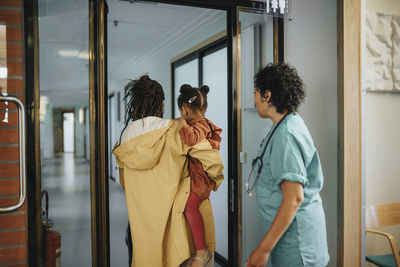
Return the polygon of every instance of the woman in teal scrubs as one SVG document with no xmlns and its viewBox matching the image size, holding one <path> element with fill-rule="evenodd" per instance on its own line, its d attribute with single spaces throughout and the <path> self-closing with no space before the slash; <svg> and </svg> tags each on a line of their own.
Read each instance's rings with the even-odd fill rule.
<svg viewBox="0 0 400 267">
<path fill-rule="evenodd" d="M 254 100 L 260 117 L 271 119 L 273 123 L 271 130 L 261 144 L 257 157 L 253 162 L 253 173 L 252 180 L 248 184 L 248 194 L 255 188 L 257 200 L 263 223 L 265 234 L 260 243 L 247 259 L 246 266 L 251 267 L 265 266 L 270 257 L 273 267 L 312 266 L 318 267 L 326 266 L 329 260 L 327 245 L 325 217 L 319 193 L 323 185 L 323 175 L 319 157 L 308 129 L 302 119 L 296 112 L 305 95 L 303 82 L 293 67 L 284 63 L 270 64 L 256 74 L 255 83 Z"/>
</svg>

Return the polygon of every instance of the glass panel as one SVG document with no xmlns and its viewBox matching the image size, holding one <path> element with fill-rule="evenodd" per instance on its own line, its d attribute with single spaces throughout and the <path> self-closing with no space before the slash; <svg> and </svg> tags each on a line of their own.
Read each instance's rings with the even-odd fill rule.
<svg viewBox="0 0 400 267">
<path fill-rule="evenodd" d="M 109 100 L 108 105 L 108 122 L 110 126 L 109 128 L 108 126 L 109 140 L 109 152 L 108 150 L 110 160 L 109 163 L 109 174 L 110 178 L 114 180 L 118 180 L 119 179 L 117 170 L 116 169 L 116 164 L 114 155 L 112 155 L 112 151 L 115 144 L 114 140 L 117 140 L 116 134 L 116 126 L 118 118 L 117 115 L 117 100 L 114 94 L 107 99 Z"/>
<path fill-rule="evenodd" d="M 120 105 L 120 120 L 114 118 L 115 124 L 110 119 L 108 127 L 116 129 L 110 142 L 114 145 L 120 136 L 121 131 L 125 125 L 125 101 L 121 98 L 124 94 L 124 87 L 130 79 L 135 79 L 145 74 L 157 81 L 162 85 L 165 95 L 165 105 L 164 118 L 169 119 L 176 116 L 180 116 L 176 103 L 176 99 L 179 94 L 179 89 L 182 84 L 187 83 L 195 86 L 199 86 L 198 67 L 198 59 L 192 58 L 175 69 L 174 82 L 172 82 L 171 63 L 176 61 L 196 50 L 199 44 L 220 33 L 226 29 L 226 12 L 224 11 L 184 6 L 153 3 L 146 1 L 109 1 L 108 28 L 108 86 L 109 94 L 121 94 Z M 111 250 L 111 266 L 125 266 L 128 262 L 128 249 L 125 243 L 125 232 L 128 222 L 125 194 L 117 178 L 115 183 L 110 181 L 110 228 Z M 115 111 L 118 116 L 118 108 L 113 103 Z M 172 105 L 175 105 L 175 114 L 172 113 Z M 213 86 L 218 86 L 217 84 L 209 82 Z M 174 100 L 172 97 L 174 91 Z M 111 161 L 115 160 L 110 157 Z"/>
<path fill-rule="evenodd" d="M 273 61 L 273 21 L 271 17 L 260 14 L 245 12 L 239 12 L 240 30 L 240 53 L 241 71 L 240 75 L 242 95 L 242 152 L 246 153 L 247 161 L 242 166 L 242 227 L 243 265 L 252 251 L 258 246 L 260 239 L 265 233 L 265 229 L 262 228 L 261 221 L 255 196 L 249 197 L 246 191 L 246 185 L 248 176 L 251 170 L 251 161 L 255 157 L 261 142 L 273 123 L 269 120 L 261 119 L 258 115 L 254 102 L 253 91 L 254 86 L 253 81 L 254 75 L 257 70 L 268 63 Z"/>
<path fill-rule="evenodd" d="M 174 75 L 174 95 L 176 99 L 179 94 L 180 87 L 184 84 L 189 84 L 193 87 L 197 87 L 199 86 L 198 81 L 199 81 L 198 72 L 198 59 L 193 60 L 175 68 Z M 175 118 L 180 117 L 180 114 L 179 109 L 176 101 L 175 108 L 175 112 L 174 116 Z"/>
<path fill-rule="evenodd" d="M 124 191 L 119 183 L 119 173 L 115 158 L 112 152 L 114 146 L 119 137 L 120 129 L 116 126 L 121 124 L 118 118 L 118 100 L 116 96 L 119 94 L 114 94 L 109 97 L 108 108 L 108 113 L 109 153 L 109 178 L 111 179 L 109 183 L 109 196 L 110 242 L 110 266 L 128 266 L 128 251 L 125 244 L 125 230 L 128 224 L 128 216 Z"/>
<path fill-rule="evenodd" d="M 89 121 L 88 115 L 89 97 L 89 79 L 88 42 L 89 38 L 88 11 L 88 0 L 64 1 L 40 0 L 39 5 L 39 26 L 40 110 L 41 117 L 40 128 L 40 136 L 42 189 L 49 192 L 49 217 L 53 223 L 52 229 L 61 234 L 61 262 L 63 266 L 91 266 L 91 211 L 90 206 Z"/>
<path fill-rule="evenodd" d="M 215 218 L 216 242 L 216 251 L 228 260 L 228 181 L 228 114 L 227 77 L 227 48 L 223 48 L 203 58 L 203 84 L 210 86 L 210 91 L 207 98 L 208 102 L 208 108 L 205 115 L 218 126 L 223 129 L 221 136 L 222 139 L 220 147 L 221 154 L 225 168 L 224 169 L 225 182 L 222 183 L 217 192 L 212 192 L 210 198 L 213 208 Z"/>
</svg>

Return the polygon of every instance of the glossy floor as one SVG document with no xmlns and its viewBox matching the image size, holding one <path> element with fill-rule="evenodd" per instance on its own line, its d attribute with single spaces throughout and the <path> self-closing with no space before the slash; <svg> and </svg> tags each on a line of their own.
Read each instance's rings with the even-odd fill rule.
<svg viewBox="0 0 400 267">
<path fill-rule="evenodd" d="M 90 170 L 89 161 L 80 158 L 76 159 L 72 153 L 64 153 L 53 159 L 48 159 L 42 160 L 42 188 L 48 190 L 49 194 L 49 216 L 52 220 L 54 224 L 53 229 L 61 233 L 61 260 L 62 266 L 91 266 L 91 237 L 90 206 Z M 126 209 L 125 195 L 120 185 L 110 180 L 109 186 L 110 220 L 110 239 L 111 243 L 110 248 L 110 261 L 112 267 L 124 267 L 128 266 L 128 254 L 125 242 L 125 231 L 128 221 Z M 216 263 L 215 267 L 220 267 Z"/>
</svg>

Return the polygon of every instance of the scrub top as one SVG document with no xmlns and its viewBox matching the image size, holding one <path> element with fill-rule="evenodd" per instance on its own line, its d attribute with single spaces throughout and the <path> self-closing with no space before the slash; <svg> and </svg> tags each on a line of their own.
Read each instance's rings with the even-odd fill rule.
<svg viewBox="0 0 400 267">
<path fill-rule="evenodd" d="M 319 157 L 308 129 L 300 116 L 294 112 L 286 116 L 273 135 L 263 157 L 263 166 L 255 185 L 256 196 L 263 223 L 263 229 L 267 232 L 271 225 L 281 204 L 283 197 L 280 185 L 284 180 L 302 183 L 304 193 L 304 200 L 297 212 L 293 221 L 270 254 L 271 262 L 274 267 L 309 266 L 326 266 L 329 260 L 327 245 L 325 217 L 319 193 L 323 185 L 323 175 Z M 278 123 L 275 123 L 261 145 L 257 156 L 261 155 L 269 135 Z M 253 169 L 258 170 L 259 159 Z"/>
</svg>

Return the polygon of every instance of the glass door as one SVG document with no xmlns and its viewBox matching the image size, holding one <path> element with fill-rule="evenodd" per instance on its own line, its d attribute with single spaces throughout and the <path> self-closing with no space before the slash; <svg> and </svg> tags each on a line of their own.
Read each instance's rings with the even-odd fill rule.
<svg viewBox="0 0 400 267">
<path fill-rule="evenodd" d="M 208 106 L 205 116 L 222 129 L 220 151 L 224 166 L 224 173 L 225 181 L 222 183 L 217 192 L 213 192 L 210 196 L 214 214 L 215 223 L 216 245 L 216 259 L 223 264 L 227 264 L 230 258 L 229 251 L 229 243 L 230 239 L 229 232 L 229 203 L 228 187 L 230 176 L 228 165 L 229 163 L 229 141 L 232 131 L 228 126 L 229 115 L 228 108 L 228 53 L 226 36 L 211 43 L 172 63 L 172 73 L 174 89 L 174 118 L 180 117 L 180 112 L 177 103 L 177 98 L 180 88 L 183 84 L 189 84 L 193 87 L 198 87 L 204 85 L 209 86 L 210 90 L 207 96 Z"/>
<path fill-rule="evenodd" d="M 225 179 L 217 192 L 212 192 L 210 199 L 212 204 L 215 225 L 216 251 L 215 257 L 216 265 L 228 266 L 229 257 L 235 257 L 229 253 L 228 188 L 228 143 L 229 132 L 228 123 L 228 54 L 226 33 L 227 21 L 227 12 L 222 10 L 144 1 L 109 1 L 108 48 L 108 84 L 110 99 L 108 129 L 110 142 L 109 147 L 113 147 L 125 125 L 124 117 L 125 109 L 119 107 L 124 107 L 124 102 L 122 98 L 114 97 L 119 94 L 124 95 L 124 86 L 131 79 L 136 79 L 145 74 L 157 81 L 162 85 L 165 95 L 165 102 L 164 119 L 172 119 L 180 116 L 179 110 L 176 103 L 180 87 L 185 83 L 195 87 L 207 84 L 210 88 L 206 117 L 223 129 L 221 151 L 225 167 Z M 118 171 L 115 171 L 115 181 L 110 180 L 109 198 L 110 202 L 110 232 L 111 266 L 120 266 L 128 262 L 128 249 L 125 244 L 124 234 L 128 223 L 125 194 L 118 180 Z M 110 154 L 109 163 L 110 168 L 115 160 Z M 114 174 L 114 170 L 110 170 L 110 174 Z"/>
<path fill-rule="evenodd" d="M 261 220 L 255 196 L 248 196 L 246 189 L 247 179 L 251 170 L 252 160 L 256 155 L 262 140 L 266 135 L 272 124 L 269 120 L 261 119 L 258 115 L 254 102 L 254 74 L 263 66 L 274 61 L 274 18 L 264 13 L 264 10 L 256 10 L 239 8 L 237 15 L 237 29 L 238 33 L 236 41 L 237 47 L 237 73 L 238 103 L 238 109 L 239 137 L 238 144 L 240 163 L 240 167 L 239 174 L 241 178 L 238 185 L 241 191 L 241 199 L 239 200 L 241 207 L 241 238 L 242 256 L 241 263 L 243 267 L 251 252 L 257 247 L 265 233 L 265 229 L 262 228 Z"/>
<path fill-rule="evenodd" d="M 34 92 L 27 91 L 36 105 L 27 112 L 35 122 L 36 131 L 31 125 L 27 133 L 35 133 L 35 140 L 28 142 L 28 148 L 37 156 L 30 156 L 36 167 L 36 192 L 28 194 L 36 207 L 34 216 L 28 215 L 34 220 L 40 218 L 29 232 L 39 243 L 47 237 L 39 235 L 41 228 L 41 211 L 37 203 L 42 189 L 49 192 L 49 217 L 53 222 L 52 229 L 61 234 L 61 263 L 68 266 L 124 266 L 128 260 L 128 250 L 125 244 L 125 230 L 128 223 L 125 196 L 118 180 L 118 171 L 109 152 L 124 126 L 124 86 L 128 80 L 147 74 L 162 84 L 166 95 L 164 118 L 174 118 L 177 110 L 173 108 L 179 83 L 190 83 L 194 86 L 206 84 L 211 87 L 209 110 L 210 118 L 225 129 L 223 140 L 226 178 L 220 190 L 213 196 L 217 246 L 216 262 L 226 266 L 233 265 L 240 253 L 244 262 L 261 230 L 253 220 L 246 221 L 246 215 L 253 214 L 254 200 L 243 196 L 236 202 L 237 197 L 244 194 L 244 180 L 240 178 L 236 188 L 236 175 L 245 177 L 249 169 L 250 157 L 256 152 L 257 142 L 270 126 L 257 119 L 249 95 L 252 90 L 252 78 L 256 67 L 273 60 L 274 49 L 272 19 L 248 10 L 231 11 L 228 6 L 219 6 L 222 10 L 194 7 L 185 2 L 187 6 L 145 1 L 110 1 L 108 6 L 104 0 L 81 0 L 71 1 L 31 0 L 38 5 L 37 23 L 38 65 L 35 70 L 39 83 Z M 190 70 L 180 69 L 174 77 L 170 64 L 222 38 L 226 38 L 227 45 L 202 54 L 202 61 L 194 61 Z M 239 151 L 245 154 L 241 166 L 237 166 L 236 156 Z M 242 240 L 239 244 L 235 241 L 240 234 L 239 229 L 243 229 Z M 232 30 L 237 28 L 238 35 L 231 36 Z M 108 90 L 114 96 L 109 100 Z M 259 128 L 261 124 L 262 131 L 251 131 Z M 37 258 L 42 255 L 39 248 Z M 212 7 L 218 6 L 209 2 Z"/>
<path fill-rule="evenodd" d="M 213 205 L 213 209 L 215 218 L 215 222 L 216 238 L 217 242 L 216 247 L 216 252 L 226 260 L 228 261 L 229 257 L 229 248 L 228 244 L 229 240 L 228 213 L 228 184 L 229 174 L 227 166 L 228 166 L 228 150 L 229 152 L 228 141 L 229 131 L 232 131 L 228 127 L 228 112 L 227 81 L 228 77 L 227 72 L 227 48 L 225 44 L 217 50 L 206 53 L 202 60 L 203 60 L 203 80 L 203 84 L 210 86 L 210 91 L 207 97 L 208 99 L 208 108 L 206 113 L 206 117 L 213 121 L 215 124 L 224 129 L 221 135 L 221 145 L 220 150 L 224 165 L 224 175 L 226 180 L 220 187 L 218 191 L 211 194 L 210 199 Z"/>
<path fill-rule="evenodd" d="M 92 266 L 91 203 L 90 164 L 91 156 L 86 149 L 86 144 L 90 143 L 90 137 L 87 130 L 90 122 L 85 116 L 85 112 L 89 107 L 89 1 L 85 0 L 73 1 L 62 1 L 40 0 L 38 4 L 39 86 L 40 112 L 40 151 L 41 189 L 48 192 L 48 227 L 44 228 L 43 234 L 44 252 L 44 261 L 49 262 L 52 258 L 50 245 L 46 240 L 56 232 L 60 235 L 58 261 L 64 266 Z M 44 205 L 42 212 L 46 209 Z"/>
<path fill-rule="evenodd" d="M 27 168 L 30 178 L 27 186 L 28 214 L 29 265 L 36 266 L 61 264 L 67 266 L 109 266 L 108 194 L 107 137 L 106 128 L 107 116 L 104 53 L 104 29 L 106 14 L 105 1 L 81 0 L 71 1 L 31 0 L 24 1 L 25 27 L 27 41 L 25 45 L 26 57 L 26 101 L 30 103 L 27 109 L 27 153 Z"/>
</svg>

